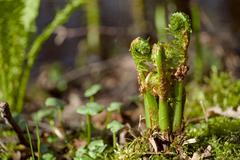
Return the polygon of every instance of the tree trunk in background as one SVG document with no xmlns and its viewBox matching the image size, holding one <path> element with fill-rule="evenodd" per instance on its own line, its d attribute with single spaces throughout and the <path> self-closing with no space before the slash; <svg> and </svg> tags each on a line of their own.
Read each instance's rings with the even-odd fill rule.
<svg viewBox="0 0 240 160">
<path fill-rule="evenodd" d="M 156 42 L 158 38 L 157 37 L 157 33 L 155 23 L 155 13 L 157 2 L 157 0 L 145 0 L 145 6 L 144 10 L 146 22 L 147 24 L 147 28 L 146 37 L 150 37 L 150 43 L 155 42 Z"/>
<path fill-rule="evenodd" d="M 86 4 L 86 10 L 87 28 L 87 37 L 88 53 L 99 54 L 100 50 L 100 14 L 100 9 L 99 5 L 98 0 L 88 0 Z"/>
<path fill-rule="evenodd" d="M 231 52 L 230 50 L 230 53 L 227 53 L 231 56 L 226 56 L 226 57 L 228 61 L 230 62 L 226 61 L 226 63 L 225 63 L 228 69 L 233 72 L 234 76 L 235 76 L 238 78 L 240 78 L 240 45 L 239 47 L 240 41 L 240 21 L 238 17 L 240 15 L 240 11 L 239 7 L 240 5 L 240 1 L 238 0 L 229 0 L 231 1 L 227 1 L 229 8 L 229 12 L 230 17 L 229 17 L 231 24 L 230 22 L 232 37 L 236 38 L 235 39 L 234 45 Z"/>
<path fill-rule="evenodd" d="M 174 0 L 175 3 L 177 8 L 177 11 L 179 11 L 183 12 L 187 14 L 191 17 L 190 2 L 190 0 Z"/>
<path fill-rule="evenodd" d="M 240 45 L 239 47 L 240 41 L 240 19 L 237 17 L 240 15 L 239 4 L 240 6 L 240 1 L 238 0 L 233 0 L 229 1 L 223 0 L 202 0 L 198 2 L 200 6 L 202 11 L 207 18 L 207 22 L 204 22 L 204 25 L 205 29 L 211 36 L 216 42 L 215 42 L 214 46 L 219 46 L 222 50 L 220 56 L 224 65 L 226 69 L 232 73 L 235 77 L 240 78 Z"/>
<path fill-rule="evenodd" d="M 137 35 L 144 33 L 147 31 L 146 20 L 144 15 L 145 11 L 145 5 L 144 0 L 132 0 L 132 6 L 131 10 L 133 22 L 132 24 L 133 24 L 131 28 L 132 32 Z"/>
</svg>

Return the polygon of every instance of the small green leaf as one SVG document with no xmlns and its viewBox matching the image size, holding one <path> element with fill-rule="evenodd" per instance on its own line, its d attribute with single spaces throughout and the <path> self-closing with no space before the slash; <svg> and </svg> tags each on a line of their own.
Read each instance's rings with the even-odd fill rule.
<svg viewBox="0 0 240 160">
<path fill-rule="evenodd" d="M 89 110 L 86 106 L 82 105 L 84 106 L 80 106 L 77 110 L 76 112 L 83 115 L 88 115 L 89 111 Z"/>
<path fill-rule="evenodd" d="M 47 98 L 45 102 L 45 105 L 48 106 L 52 106 L 57 107 L 62 110 L 64 107 L 64 102 L 62 100 L 52 97 L 48 98 Z"/>
<path fill-rule="evenodd" d="M 94 95 L 102 89 L 101 85 L 99 84 L 95 84 L 93 85 L 88 89 L 85 91 L 84 96 L 86 97 L 90 97 Z"/>
<path fill-rule="evenodd" d="M 36 122 L 42 121 L 42 119 L 46 117 L 50 118 L 54 118 L 55 109 L 53 108 L 46 108 L 42 109 L 36 112 L 32 115 L 34 121 L 38 121 Z"/>
<path fill-rule="evenodd" d="M 112 102 L 107 109 L 107 111 L 111 112 L 116 111 L 120 111 L 121 106 L 122 108 L 122 103 L 118 102 Z"/>
<path fill-rule="evenodd" d="M 108 145 L 104 144 L 103 140 L 96 140 L 92 141 L 87 147 L 82 147 L 77 150 L 75 154 L 74 160 L 90 160 L 100 158 L 100 155 L 103 153 L 107 146 Z"/>
<path fill-rule="evenodd" d="M 96 158 L 99 153 L 101 154 L 105 149 L 107 146 L 108 145 L 104 144 L 103 140 L 95 140 L 91 142 L 88 146 L 89 151 L 88 153 L 92 158 Z"/>
<path fill-rule="evenodd" d="M 63 76 L 63 73 L 61 65 L 58 63 L 54 63 L 51 67 L 49 71 L 49 73 L 48 77 L 51 83 L 55 84 L 55 86 L 59 91 L 63 91 L 67 89 L 67 82 Z"/>
<path fill-rule="evenodd" d="M 46 153 L 42 155 L 41 160 L 56 160 L 56 158 L 53 154 L 49 153 Z"/>
<path fill-rule="evenodd" d="M 75 155 L 74 160 L 90 160 L 93 159 L 88 156 L 87 155 L 88 150 L 84 147 L 80 147 L 76 152 Z"/>
<path fill-rule="evenodd" d="M 124 127 L 124 124 L 123 126 L 120 122 L 113 120 L 115 121 L 113 121 L 107 125 L 107 129 L 110 129 L 112 133 L 116 133 Z"/>
<path fill-rule="evenodd" d="M 102 105 L 95 102 L 89 102 L 85 105 L 87 106 L 82 106 L 77 109 L 77 113 L 84 115 L 89 115 L 93 116 L 99 113 L 103 110 L 104 107 Z"/>
</svg>

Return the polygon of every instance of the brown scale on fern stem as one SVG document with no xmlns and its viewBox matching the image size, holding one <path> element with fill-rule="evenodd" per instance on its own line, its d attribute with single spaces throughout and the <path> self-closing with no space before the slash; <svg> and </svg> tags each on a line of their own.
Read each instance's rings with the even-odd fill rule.
<svg viewBox="0 0 240 160">
<path fill-rule="evenodd" d="M 157 95 L 159 95 L 159 99 L 162 100 L 167 100 L 168 94 L 168 84 L 166 79 L 165 76 L 161 76 L 160 78 L 159 93 L 161 93 Z"/>
<path fill-rule="evenodd" d="M 137 78 L 138 80 L 139 87 L 139 91 L 142 95 L 145 91 L 145 88 L 143 84 L 142 83 L 142 82 L 139 74 Z"/>
<path fill-rule="evenodd" d="M 183 36 L 184 41 L 183 42 L 183 49 L 185 53 L 185 56 L 184 63 L 182 64 L 186 65 L 188 58 L 187 53 L 188 45 L 189 47 L 190 37 L 189 35 L 186 31 L 185 34 Z"/>
<path fill-rule="evenodd" d="M 189 69 L 190 68 L 186 65 L 183 64 L 179 66 L 173 74 L 172 77 L 177 80 L 183 80 L 187 74 L 187 73 Z"/>
</svg>

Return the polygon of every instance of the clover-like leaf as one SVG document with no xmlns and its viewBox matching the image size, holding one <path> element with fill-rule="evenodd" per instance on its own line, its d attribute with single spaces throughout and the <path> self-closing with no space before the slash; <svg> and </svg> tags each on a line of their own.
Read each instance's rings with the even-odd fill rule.
<svg viewBox="0 0 240 160">
<path fill-rule="evenodd" d="M 64 107 L 64 102 L 62 100 L 52 97 L 50 97 L 46 99 L 45 104 L 47 106 L 53 106 L 58 108 L 62 110 Z"/>
<path fill-rule="evenodd" d="M 42 120 L 42 119 L 46 117 L 50 118 L 54 118 L 55 114 L 53 113 L 55 113 L 55 109 L 53 108 L 46 108 L 42 109 L 36 112 L 32 115 L 33 120 L 38 122 Z"/>
<path fill-rule="evenodd" d="M 95 102 L 88 102 L 86 105 L 81 107 L 77 109 L 77 113 L 84 115 L 89 115 L 93 116 L 101 112 L 103 109 L 104 108 L 103 105 L 100 104 Z"/>
<path fill-rule="evenodd" d="M 74 158 L 74 160 L 90 160 L 99 158 L 103 151 L 106 149 L 107 145 L 105 144 L 104 144 L 103 140 L 93 140 L 95 141 L 91 141 L 91 143 L 86 147 L 82 147 L 78 149 Z"/>
<path fill-rule="evenodd" d="M 112 102 L 107 109 L 107 111 L 111 112 L 115 111 L 119 111 L 122 106 L 122 103 L 118 102 Z"/>
<path fill-rule="evenodd" d="M 58 63 L 54 63 L 50 69 L 49 72 L 48 76 L 50 83 L 55 84 L 55 86 L 58 90 L 63 91 L 67 89 L 67 82 L 65 78 L 63 77 L 63 73 L 61 65 Z"/>
<path fill-rule="evenodd" d="M 79 147 L 75 154 L 74 160 L 92 160 L 92 158 L 88 156 L 88 149 L 84 147 L 80 147 L 80 149 Z"/>
<path fill-rule="evenodd" d="M 90 151 L 94 151 L 99 153 L 103 152 L 107 145 L 105 144 L 104 144 L 103 140 L 96 140 L 92 141 L 88 146 L 88 148 Z"/>
<path fill-rule="evenodd" d="M 56 160 L 56 158 L 53 154 L 49 153 L 46 153 L 42 155 L 41 159 L 44 160 Z"/>
<path fill-rule="evenodd" d="M 85 91 L 84 96 L 86 97 L 90 97 L 94 95 L 102 89 L 102 86 L 99 84 L 95 84 L 93 85 L 88 89 Z"/>
<path fill-rule="evenodd" d="M 124 125 L 123 125 L 119 122 L 115 120 L 113 121 L 107 125 L 107 129 L 110 129 L 112 133 L 116 133 L 124 127 Z"/>
</svg>

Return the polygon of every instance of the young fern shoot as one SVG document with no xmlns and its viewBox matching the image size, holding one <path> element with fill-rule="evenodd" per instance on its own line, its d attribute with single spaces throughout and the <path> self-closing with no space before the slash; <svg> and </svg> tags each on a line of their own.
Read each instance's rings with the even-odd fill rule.
<svg viewBox="0 0 240 160">
<path fill-rule="evenodd" d="M 155 44 L 151 47 L 148 41 L 141 38 L 136 38 L 131 44 L 130 51 L 134 61 L 137 69 L 140 88 L 140 91 L 144 98 L 144 102 L 146 123 L 147 128 L 153 129 L 158 126 L 163 133 L 170 133 L 179 131 L 181 128 L 185 99 L 185 93 L 183 80 L 186 75 L 188 70 L 187 61 L 187 50 L 189 43 L 191 30 L 190 19 L 186 14 L 179 12 L 172 14 L 170 19 L 170 23 L 168 29 L 169 34 L 173 37 L 173 40 L 166 42 L 159 42 Z"/>
<path fill-rule="evenodd" d="M 147 85 L 145 81 L 145 80 L 149 79 L 147 77 L 149 73 L 149 67 L 147 64 L 151 62 L 151 50 L 150 45 L 148 41 L 138 37 L 131 43 L 130 51 L 134 61 L 135 62 L 138 74 L 138 78 L 140 86 L 140 91 L 143 95 L 144 99 L 145 113 L 146 124 L 147 128 L 152 128 L 158 125 L 158 117 L 155 113 L 159 112 L 158 111 L 158 108 L 156 99 L 154 95 L 152 93 L 149 87 L 147 87 Z"/>
<path fill-rule="evenodd" d="M 168 87 L 166 75 L 165 61 L 164 48 L 162 44 L 160 43 L 158 43 L 153 45 L 152 54 L 152 59 L 154 64 L 155 62 L 157 72 L 155 73 L 157 77 L 156 81 L 153 86 L 153 92 L 155 92 L 159 98 L 158 107 L 159 105 L 159 126 L 162 131 L 165 131 L 170 130 L 170 119 L 169 110 L 170 108 L 167 101 L 168 97 Z"/>
<path fill-rule="evenodd" d="M 174 13 L 171 17 L 169 27 L 170 33 L 174 36 L 175 40 L 172 42 L 174 46 L 172 48 L 172 52 L 176 52 L 180 56 L 176 57 L 178 58 L 177 66 L 175 72 L 173 76 L 174 83 L 174 89 L 175 93 L 174 94 L 175 104 L 174 108 L 173 125 L 173 132 L 175 132 L 181 129 L 181 125 L 183 117 L 183 113 L 185 101 L 185 91 L 183 81 L 186 75 L 188 70 L 187 61 L 187 50 L 189 45 L 190 37 L 190 33 L 192 32 L 189 18 L 186 14 L 182 13 Z"/>
</svg>

